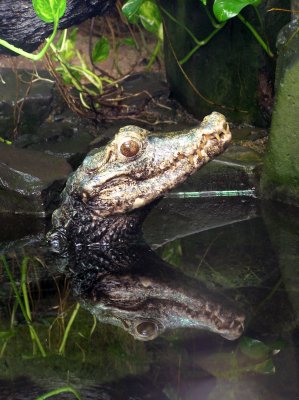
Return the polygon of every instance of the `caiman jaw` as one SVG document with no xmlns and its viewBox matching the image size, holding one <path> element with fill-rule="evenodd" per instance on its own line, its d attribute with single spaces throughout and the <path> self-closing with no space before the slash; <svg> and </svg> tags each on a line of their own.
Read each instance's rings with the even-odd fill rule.
<svg viewBox="0 0 299 400">
<path fill-rule="evenodd" d="M 184 180 L 217 155 L 223 152 L 229 143 L 231 136 L 228 124 L 222 114 L 215 112 L 205 118 L 199 127 L 186 132 L 176 132 L 169 134 L 152 134 L 141 128 L 130 126 L 122 128 L 115 138 L 107 147 L 100 161 L 97 166 L 97 155 L 87 157 L 81 169 L 77 171 L 79 192 L 82 200 L 95 216 L 103 217 L 114 214 L 127 212 L 145 205 L 166 193 Z"/>
</svg>

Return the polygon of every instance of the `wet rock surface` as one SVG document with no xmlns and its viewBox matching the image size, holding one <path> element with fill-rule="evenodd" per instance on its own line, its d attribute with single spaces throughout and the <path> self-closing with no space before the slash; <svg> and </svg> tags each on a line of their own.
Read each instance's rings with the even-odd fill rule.
<svg viewBox="0 0 299 400">
<path fill-rule="evenodd" d="M 31 150 L 18 149 L 10 145 L 0 143 L 0 211 L 3 213 L 12 213 L 33 214 L 37 216 L 43 216 L 52 211 L 59 200 L 59 195 L 67 177 L 72 170 L 70 166 L 66 161 L 44 153 Z"/>
<path fill-rule="evenodd" d="M 54 82 L 50 80 L 49 74 L 44 71 L 40 71 L 40 79 L 36 79 L 29 71 L 21 71 L 15 72 L 10 69 L 0 69 L 0 91 L 1 95 L 0 102 L 0 136 L 10 140 L 17 132 L 24 133 L 31 133 L 36 131 L 41 123 L 49 116 L 54 106 L 54 94 L 53 92 Z"/>
</svg>

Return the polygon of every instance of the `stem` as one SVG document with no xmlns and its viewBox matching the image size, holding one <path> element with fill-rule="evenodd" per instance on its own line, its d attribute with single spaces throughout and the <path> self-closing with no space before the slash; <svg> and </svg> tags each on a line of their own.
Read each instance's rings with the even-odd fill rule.
<svg viewBox="0 0 299 400">
<path fill-rule="evenodd" d="M 30 322 L 31 324 L 32 322 L 32 318 L 31 313 L 29 300 L 27 290 L 27 284 L 26 280 L 27 272 L 27 268 L 29 260 L 29 257 L 24 257 L 22 261 L 21 268 L 21 288 L 23 296 L 24 307 L 26 312 L 26 314 Z M 33 333 L 31 329 L 30 328 L 30 333 L 31 339 L 34 343 L 35 338 Z M 35 347 L 34 345 L 33 353 L 35 354 Z"/>
<path fill-rule="evenodd" d="M 59 22 L 59 18 L 55 18 L 54 21 L 53 31 L 50 37 L 51 38 L 46 39 L 46 44 L 41 51 L 37 54 L 33 54 L 25 51 L 13 45 L 2 39 L 0 39 L 0 45 L 1 45 L 16 53 L 29 59 L 33 61 L 37 61 L 41 59 L 44 56 L 50 45 L 54 39 L 57 32 Z"/>
<path fill-rule="evenodd" d="M 251 32 L 255 38 L 264 50 L 268 55 L 270 58 L 274 57 L 274 55 L 271 50 L 269 46 L 268 46 L 255 29 L 241 14 L 238 14 L 237 16 L 240 20 Z"/>
<path fill-rule="evenodd" d="M 21 309 L 22 313 L 30 331 L 31 336 L 35 341 L 43 357 L 46 357 L 46 353 L 34 328 L 27 314 L 26 309 L 22 301 L 18 290 L 8 264 L 6 260 L 5 256 L 1 256 L 0 259 L 2 262 L 6 271 L 6 273 L 9 279 L 17 300 Z"/>
<path fill-rule="evenodd" d="M 69 386 L 65 387 L 64 387 L 50 391 L 34 399 L 37 400 L 44 400 L 50 397 L 55 396 L 62 393 L 71 393 L 77 398 L 75 399 L 81 400 L 80 396 L 77 391 L 73 388 Z"/>
<path fill-rule="evenodd" d="M 221 30 L 226 23 L 225 21 L 219 28 L 217 28 L 209 34 L 206 38 L 199 42 L 198 43 L 184 58 L 179 61 L 180 65 L 182 65 L 189 60 L 192 55 L 201 47 L 205 45 Z"/>
<path fill-rule="evenodd" d="M 63 336 L 62 342 L 59 348 L 58 352 L 61 356 L 64 353 L 67 339 L 69 335 L 70 330 L 73 323 L 80 308 L 80 304 L 78 302 L 69 320 Z"/>
<path fill-rule="evenodd" d="M 155 60 L 156 59 L 161 47 L 161 43 L 162 43 L 160 39 L 159 38 L 154 49 L 152 53 L 149 61 L 146 67 L 146 68 L 148 72 L 151 68 Z"/>
<path fill-rule="evenodd" d="M 215 19 L 214 19 L 207 6 L 205 6 L 201 3 L 202 7 L 203 6 L 208 18 L 213 26 L 214 28 L 218 28 L 221 27 L 222 23 L 217 23 Z"/>
<path fill-rule="evenodd" d="M 192 31 L 188 29 L 185 25 L 178 20 L 169 13 L 168 12 L 167 10 L 160 5 L 161 10 L 167 15 L 167 17 L 177 24 L 179 26 L 185 30 L 193 40 L 196 44 L 199 44 L 200 42 L 195 36 L 192 32 Z"/>
</svg>

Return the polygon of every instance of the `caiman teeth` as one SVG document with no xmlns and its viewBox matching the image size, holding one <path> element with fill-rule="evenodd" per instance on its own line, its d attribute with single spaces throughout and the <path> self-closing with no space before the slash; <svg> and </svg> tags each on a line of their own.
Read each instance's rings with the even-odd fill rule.
<svg viewBox="0 0 299 400">
<path fill-rule="evenodd" d="M 193 165 L 194 161 L 194 156 L 193 155 L 189 155 L 188 158 L 189 163 Z"/>
</svg>

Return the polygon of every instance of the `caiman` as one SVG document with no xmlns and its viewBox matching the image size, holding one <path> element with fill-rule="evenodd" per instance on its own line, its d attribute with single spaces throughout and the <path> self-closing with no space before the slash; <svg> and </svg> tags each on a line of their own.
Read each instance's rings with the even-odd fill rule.
<svg viewBox="0 0 299 400">
<path fill-rule="evenodd" d="M 232 137 L 224 115 L 214 112 L 203 120 L 200 126 L 187 131 L 163 134 L 151 133 L 144 129 L 134 126 L 127 126 L 121 129 L 112 141 L 105 147 L 91 152 L 78 169 L 69 179 L 63 192 L 61 206 L 53 214 L 52 220 L 53 228 L 48 237 L 53 250 L 62 255 L 68 256 L 75 293 L 82 298 L 86 307 L 102 321 L 120 326 L 137 338 L 143 340 L 153 339 L 167 328 L 188 327 L 202 328 L 218 333 L 228 339 L 236 339 L 242 334 L 244 327 L 244 316 L 233 303 L 221 295 L 208 289 L 195 279 L 186 276 L 160 259 L 143 240 L 141 231 L 143 220 L 154 202 L 216 156 L 224 151 Z"/>
</svg>

